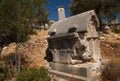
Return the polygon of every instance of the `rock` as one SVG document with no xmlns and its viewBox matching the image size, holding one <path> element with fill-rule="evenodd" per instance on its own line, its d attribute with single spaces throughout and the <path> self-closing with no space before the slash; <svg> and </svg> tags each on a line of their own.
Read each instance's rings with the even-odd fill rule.
<svg viewBox="0 0 120 81">
<path fill-rule="evenodd" d="M 116 34 L 113 36 L 117 38 L 119 36 Z"/>
<path fill-rule="evenodd" d="M 111 45 L 108 44 L 104 44 L 108 47 Z"/>
<path fill-rule="evenodd" d="M 120 40 L 120 36 L 116 36 L 118 37 L 115 39 Z"/>
<path fill-rule="evenodd" d="M 105 26 L 105 29 L 108 30 L 111 28 L 109 26 Z"/>
<path fill-rule="evenodd" d="M 105 37 L 101 36 L 103 37 L 100 37 L 101 40 L 105 40 Z"/>
</svg>

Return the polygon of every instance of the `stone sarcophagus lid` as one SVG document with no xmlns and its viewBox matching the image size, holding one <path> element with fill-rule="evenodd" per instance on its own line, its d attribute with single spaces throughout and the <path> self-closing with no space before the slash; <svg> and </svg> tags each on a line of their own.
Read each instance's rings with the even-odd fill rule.
<svg viewBox="0 0 120 81">
<path fill-rule="evenodd" d="M 50 28 L 48 32 L 49 33 L 48 37 L 47 35 L 48 47 L 46 51 L 46 55 L 45 59 L 47 59 L 50 63 L 51 71 L 50 69 L 51 74 L 57 76 L 55 77 L 63 79 L 72 78 L 69 76 L 73 75 L 70 73 L 74 73 L 75 77 L 74 78 L 75 80 L 73 81 L 90 81 L 94 80 L 89 78 L 92 78 L 90 77 L 93 72 L 94 71 L 98 70 L 100 71 L 101 60 L 102 60 L 100 48 L 99 31 L 99 22 L 95 12 L 93 11 L 95 10 L 92 10 L 67 18 L 63 20 L 60 20 L 54 23 Z M 79 78 L 81 77 L 82 79 Z M 59 79 L 58 81 L 60 81 Z M 61 72 L 63 73 L 60 73 Z M 65 73 L 67 74 L 64 74 Z"/>
</svg>

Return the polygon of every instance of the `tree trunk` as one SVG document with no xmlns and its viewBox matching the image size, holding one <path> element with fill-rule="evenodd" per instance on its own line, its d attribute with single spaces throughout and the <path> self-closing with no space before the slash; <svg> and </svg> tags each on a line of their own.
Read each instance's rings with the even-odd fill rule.
<svg viewBox="0 0 120 81">
<path fill-rule="evenodd" d="M 21 65 L 21 54 L 20 56 L 19 51 L 20 43 L 17 43 L 16 48 L 16 53 L 17 59 L 16 58 L 17 63 L 16 64 L 17 68 L 16 66 L 17 72 L 16 71 L 17 75 L 17 77 L 20 73 Z"/>
</svg>

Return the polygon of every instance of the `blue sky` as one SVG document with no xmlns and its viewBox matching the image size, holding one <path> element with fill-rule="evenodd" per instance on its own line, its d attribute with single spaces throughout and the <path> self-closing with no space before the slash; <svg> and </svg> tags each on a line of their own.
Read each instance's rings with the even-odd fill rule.
<svg viewBox="0 0 120 81">
<path fill-rule="evenodd" d="M 58 20 L 58 11 L 57 10 L 58 6 L 64 6 L 65 10 L 65 14 L 67 18 L 68 17 L 70 16 L 69 5 L 71 1 L 72 0 L 48 0 L 48 3 L 46 4 L 46 8 L 50 13 L 50 14 L 48 18 L 50 20 Z M 120 23 L 120 14 L 117 14 L 117 16 Z"/>
<path fill-rule="evenodd" d="M 48 0 L 48 3 L 46 5 L 46 9 L 50 12 L 50 16 L 47 18 L 50 20 L 58 20 L 58 11 L 57 10 L 58 6 L 64 6 L 65 10 L 65 14 L 67 18 L 68 17 L 70 16 L 69 7 L 69 5 L 71 0 Z"/>
</svg>

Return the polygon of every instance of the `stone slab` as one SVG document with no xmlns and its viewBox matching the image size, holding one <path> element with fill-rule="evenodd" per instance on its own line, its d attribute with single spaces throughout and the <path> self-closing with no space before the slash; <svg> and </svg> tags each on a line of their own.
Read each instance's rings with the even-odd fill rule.
<svg viewBox="0 0 120 81">
<path fill-rule="evenodd" d="M 50 81 L 96 81 L 100 75 L 100 73 L 92 73 L 91 76 L 87 77 L 84 77 L 76 75 L 71 74 L 58 71 L 53 70 L 49 70 L 51 77 L 52 80 Z"/>
<path fill-rule="evenodd" d="M 62 78 L 62 81 L 68 81 L 66 80 L 71 81 L 87 81 L 87 78 L 76 75 L 71 74 L 58 71 L 53 70 L 49 70 L 50 74 L 51 75 L 53 75 L 51 77 L 53 81 L 61 81 Z"/>
<path fill-rule="evenodd" d="M 50 65 L 51 69 L 52 70 L 58 71 L 71 74 L 85 77 L 89 77 L 91 74 L 95 69 L 95 67 L 93 67 L 97 64 L 95 63 L 88 63 L 82 64 L 72 65 L 68 64 L 54 63 L 50 63 L 49 67 Z"/>
</svg>

